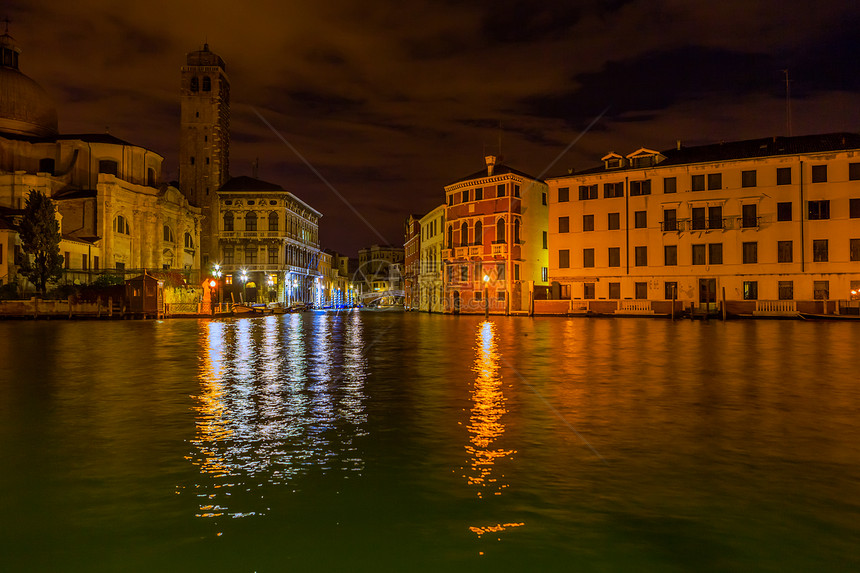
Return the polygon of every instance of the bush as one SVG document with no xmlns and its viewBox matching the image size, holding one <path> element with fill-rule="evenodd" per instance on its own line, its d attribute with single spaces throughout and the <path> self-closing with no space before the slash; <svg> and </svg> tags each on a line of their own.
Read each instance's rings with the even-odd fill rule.
<svg viewBox="0 0 860 573">
<path fill-rule="evenodd" d="M 0 285 L 0 300 L 19 300 L 20 296 L 18 291 L 18 287 L 17 283 L 9 283 Z"/>
</svg>

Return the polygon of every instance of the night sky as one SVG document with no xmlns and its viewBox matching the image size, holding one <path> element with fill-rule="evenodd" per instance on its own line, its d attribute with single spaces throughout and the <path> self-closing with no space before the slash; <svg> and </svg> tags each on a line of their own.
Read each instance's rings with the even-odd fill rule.
<svg viewBox="0 0 860 573">
<path fill-rule="evenodd" d="M 403 243 L 403 219 L 410 213 L 423 214 L 443 201 L 443 185 L 482 168 L 484 155 L 502 153 L 505 163 L 532 174 L 549 176 L 594 166 L 610 149 L 625 155 L 642 146 L 664 150 L 680 139 L 687 145 L 787 134 L 784 69 L 790 70 L 793 135 L 860 129 L 860 8 L 856 2 L 623 0 L 607 1 L 434 1 L 370 2 L 353 0 L 238 2 L 234 1 L 180 2 L 6 0 L 5 13 L 12 21 L 9 31 L 22 47 L 21 68 L 57 101 L 61 133 L 105 132 L 164 154 L 166 178 L 177 179 L 180 68 L 187 52 L 199 49 L 205 41 L 225 60 L 231 83 L 231 175 L 251 175 L 253 161 L 259 157 L 259 178 L 282 185 L 322 212 L 321 246 L 350 254 L 375 242 Z M 371 224 L 367 226 L 254 112 L 258 111 Z M 604 109 L 607 113 L 565 154 L 558 156 Z"/>
</svg>

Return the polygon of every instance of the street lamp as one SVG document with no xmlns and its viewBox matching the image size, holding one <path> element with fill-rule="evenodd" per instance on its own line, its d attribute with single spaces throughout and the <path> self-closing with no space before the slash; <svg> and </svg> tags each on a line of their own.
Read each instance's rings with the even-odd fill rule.
<svg viewBox="0 0 860 573">
<path fill-rule="evenodd" d="M 246 285 L 248 278 L 248 276 L 244 268 L 241 272 L 240 279 L 242 283 L 243 287 L 242 292 L 242 302 L 245 302 L 244 298 L 246 295 Z"/>
<path fill-rule="evenodd" d="M 489 275 L 485 274 L 483 278 L 484 284 L 484 299 L 485 319 L 488 319 L 489 311 L 488 288 L 488 284 L 490 279 Z"/>
</svg>

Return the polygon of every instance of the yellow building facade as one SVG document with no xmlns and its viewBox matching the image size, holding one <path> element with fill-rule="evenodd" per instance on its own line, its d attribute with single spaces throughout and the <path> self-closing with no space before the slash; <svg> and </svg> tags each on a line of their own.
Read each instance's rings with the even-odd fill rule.
<svg viewBox="0 0 860 573">
<path fill-rule="evenodd" d="M 418 273 L 419 299 L 418 310 L 426 312 L 441 313 L 443 309 L 443 270 L 442 259 L 444 244 L 445 216 L 447 205 L 443 203 L 421 217 L 419 221 L 421 234 Z"/>
<path fill-rule="evenodd" d="M 550 188 L 549 229 L 551 299 L 570 301 L 569 311 L 659 313 L 725 308 L 728 313 L 742 315 L 772 315 L 804 313 L 832 313 L 851 306 L 852 292 L 860 291 L 860 135 L 839 133 L 809 136 L 771 138 L 656 151 L 643 148 L 624 156 L 614 153 L 605 155 L 599 167 L 546 180 Z"/>
</svg>

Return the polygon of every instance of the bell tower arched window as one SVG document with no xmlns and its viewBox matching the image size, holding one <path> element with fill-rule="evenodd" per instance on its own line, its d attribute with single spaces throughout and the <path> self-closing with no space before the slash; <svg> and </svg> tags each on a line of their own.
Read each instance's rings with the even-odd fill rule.
<svg viewBox="0 0 860 573">
<path fill-rule="evenodd" d="M 190 90 L 193 92 L 197 92 L 199 89 L 199 81 L 198 77 L 195 76 L 191 78 L 190 85 Z"/>
<path fill-rule="evenodd" d="M 202 86 L 202 91 L 207 92 L 211 91 L 211 80 L 209 76 L 205 76 L 203 77 Z"/>
</svg>

